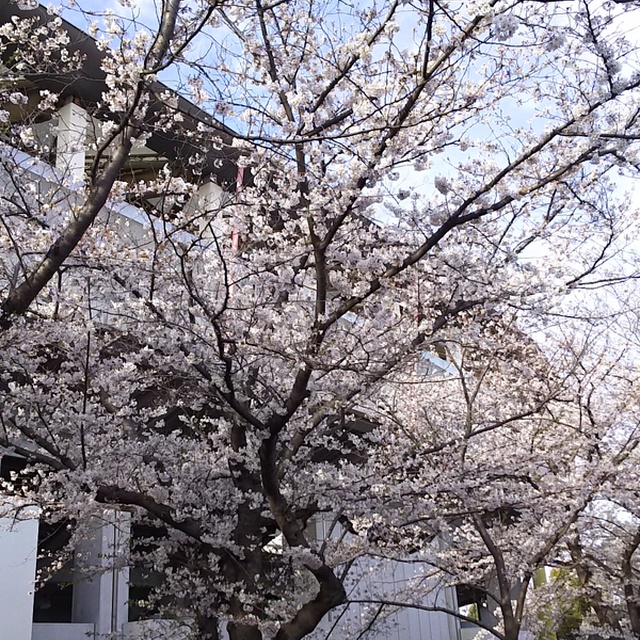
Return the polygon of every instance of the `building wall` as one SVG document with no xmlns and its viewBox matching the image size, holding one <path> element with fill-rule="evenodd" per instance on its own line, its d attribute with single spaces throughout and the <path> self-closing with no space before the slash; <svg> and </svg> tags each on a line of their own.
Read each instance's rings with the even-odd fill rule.
<svg viewBox="0 0 640 640">
<path fill-rule="evenodd" d="M 12 640 L 31 640 L 31 626 L 37 549 L 38 522 L 36 513 L 31 510 L 0 518 L 0 637 Z M 5 511 L 1 505 L 0 510 Z M 9 506 L 15 507 L 15 503 Z"/>
<path fill-rule="evenodd" d="M 95 636 L 95 625 L 88 623 L 33 623 L 31 640 L 92 640 Z"/>
<path fill-rule="evenodd" d="M 314 640 L 321 640 L 333 638 L 361 638 L 365 640 L 460 640 L 460 627 L 457 619 L 442 612 L 406 607 L 380 606 L 379 601 L 414 603 L 424 607 L 440 607 L 455 611 L 459 610 L 454 588 L 441 586 L 432 575 L 428 564 L 420 562 L 419 556 L 413 554 L 405 561 L 369 556 L 365 556 L 355 561 L 351 567 L 345 585 L 349 600 L 356 601 L 349 605 L 330 612 L 310 637 Z M 334 530 L 332 534 L 328 523 L 321 520 L 314 523 L 312 535 L 319 542 L 331 535 L 338 536 L 344 532 Z M 359 600 L 370 600 L 372 603 L 358 603 Z M 431 544 L 438 545 L 439 541 L 435 540 Z"/>
<path fill-rule="evenodd" d="M 340 638 L 357 637 L 365 628 L 370 630 L 361 637 L 367 640 L 454 640 L 459 639 L 459 628 L 456 620 L 443 612 L 427 611 L 409 607 L 400 608 L 374 604 L 352 604 L 343 611 L 332 612 L 322 624 L 322 628 L 311 637 L 315 639 L 336 637 Z M 457 610 L 454 590 L 440 587 L 431 578 L 424 574 L 425 566 L 420 563 L 406 562 L 384 559 L 376 559 L 368 557 L 356 564 L 350 572 L 351 578 L 349 585 L 348 597 L 353 600 L 368 599 L 415 603 L 424 607 L 434 606 Z M 329 630 L 336 635 L 327 634 Z"/>
</svg>

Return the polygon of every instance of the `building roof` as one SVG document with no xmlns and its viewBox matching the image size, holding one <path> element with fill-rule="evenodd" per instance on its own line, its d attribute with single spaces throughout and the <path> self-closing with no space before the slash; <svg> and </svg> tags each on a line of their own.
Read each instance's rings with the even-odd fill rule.
<svg viewBox="0 0 640 640">
<path fill-rule="evenodd" d="M 237 176 L 237 160 L 240 154 L 232 145 L 234 132 L 211 115 L 164 84 L 156 80 L 148 84 L 152 99 L 145 118 L 151 132 L 145 146 L 160 157 L 189 171 L 184 161 L 198 153 L 202 160 L 197 165 L 198 176 L 214 176 L 218 184 L 229 189 L 235 188 Z M 58 94 L 62 102 L 71 99 L 78 101 L 92 116 L 104 120 L 110 120 L 102 105 L 102 96 L 107 89 L 105 72 L 101 65 L 108 54 L 100 50 L 95 39 L 62 18 L 62 28 L 70 35 L 69 51 L 81 53 L 82 62 L 80 68 L 74 71 L 57 73 L 46 70 L 22 74 L 21 80 L 29 87 Z M 53 19 L 47 9 L 39 5 L 32 9 L 21 9 L 15 4 L 6 1 L 0 4 L 0 24 L 9 23 L 13 17 L 34 18 L 43 25 Z M 180 128 L 161 130 L 151 124 L 159 120 L 163 112 L 168 113 L 169 107 L 159 97 L 168 92 L 176 97 L 170 111 L 179 113 L 182 117 Z M 212 148 L 211 139 L 213 133 L 221 141 L 218 149 Z M 208 144 L 199 146 L 197 138 L 208 136 Z M 16 49 L 8 48 L 6 54 L 7 61 Z M 198 130 L 204 126 L 206 133 L 198 137 Z"/>
</svg>

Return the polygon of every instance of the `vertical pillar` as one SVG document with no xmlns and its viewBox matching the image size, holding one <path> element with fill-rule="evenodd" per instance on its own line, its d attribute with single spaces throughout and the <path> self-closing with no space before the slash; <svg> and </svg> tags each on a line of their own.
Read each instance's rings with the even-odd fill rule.
<svg viewBox="0 0 640 640">
<path fill-rule="evenodd" d="M 31 640 L 38 534 L 38 512 L 34 509 L 17 511 L 15 518 L 9 511 L 15 507 L 9 504 L 9 510 L 5 510 L 5 500 L 10 500 L 3 497 L 0 511 L 8 514 L 4 517 L 0 517 L 0 625 L 2 636 L 14 640 Z"/>
<path fill-rule="evenodd" d="M 197 205 L 197 209 L 194 213 L 199 216 L 199 227 L 201 232 L 205 231 L 206 227 L 210 225 L 216 235 L 223 231 L 223 225 L 221 217 L 217 215 L 224 202 L 224 193 L 221 187 L 211 180 L 207 180 L 198 188 Z"/>
<path fill-rule="evenodd" d="M 130 513 L 114 509 L 104 511 L 103 518 L 94 518 L 93 532 L 76 548 L 75 566 L 82 577 L 74 586 L 72 622 L 94 623 L 97 635 L 110 634 L 105 637 L 115 638 L 122 633 L 123 626 L 128 620 L 128 587 L 129 571 L 125 561 L 129 554 L 130 531 Z"/>
<path fill-rule="evenodd" d="M 72 181 L 80 182 L 84 179 L 87 121 L 87 113 L 82 107 L 70 101 L 59 110 L 59 116 L 56 155 L 56 168 Z"/>
</svg>

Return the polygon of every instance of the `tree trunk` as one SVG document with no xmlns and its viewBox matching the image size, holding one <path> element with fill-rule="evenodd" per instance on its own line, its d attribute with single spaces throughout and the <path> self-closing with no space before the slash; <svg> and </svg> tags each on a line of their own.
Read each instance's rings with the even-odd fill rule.
<svg viewBox="0 0 640 640">
<path fill-rule="evenodd" d="M 219 636 L 218 619 L 216 618 L 202 615 L 198 615 L 196 620 L 198 628 L 200 640 L 219 640 Z"/>
<path fill-rule="evenodd" d="M 227 625 L 227 629 L 230 640 L 262 640 L 262 636 L 261 632 L 257 627 L 231 622 Z"/>
<path fill-rule="evenodd" d="M 625 599 L 631 627 L 636 636 L 640 638 L 640 602 L 639 595 L 633 583 L 633 571 L 632 560 L 633 556 L 640 545 L 640 528 L 624 550 L 622 562 L 622 571 L 625 584 L 624 589 Z"/>
</svg>

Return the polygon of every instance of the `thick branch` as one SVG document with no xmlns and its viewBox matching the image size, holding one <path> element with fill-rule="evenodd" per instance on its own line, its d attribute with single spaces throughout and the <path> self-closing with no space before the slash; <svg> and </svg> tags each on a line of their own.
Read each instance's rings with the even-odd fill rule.
<svg viewBox="0 0 640 640">
<path fill-rule="evenodd" d="M 199 523 L 191 518 L 176 520 L 173 507 L 158 502 L 149 496 L 139 492 L 129 490 L 113 485 L 99 487 L 96 493 L 96 501 L 100 503 L 139 506 L 150 514 L 171 527 L 184 533 L 190 537 L 200 541 L 204 533 Z"/>
<path fill-rule="evenodd" d="M 298 640 L 312 631 L 326 613 L 346 600 L 346 593 L 344 587 L 331 568 L 323 563 L 318 566 L 307 565 L 308 570 L 314 575 L 319 585 L 319 591 L 313 599 L 302 606 L 292 620 L 282 625 L 275 637 L 275 640 Z M 273 515 L 288 544 L 292 547 L 300 547 L 309 548 L 303 529 L 279 488 L 276 461 L 276 453 L 277 433 L 264 440 L 260 448 L 260 455 L 263 489 Z"/>
<path fill-rule="evenodd" d="M 511 601 L 511 585 L 509 581 L 507 569 L 503 554 L 493 540 L 480 516 L 473 516 L 474 524 L 487 549 L 493 558 L 499 589 L 499 605 L 502 613 L 505 632 L 505 638 L 508 640 L 514 640 L 518 637 L 519 625 L 515 618 Z"/>
<path fill-rule="evenodd" d="M 638 597 L 637 588 L 634 584 L 633 577 L 632 557 L 640 545 L 640 530 L 638 530 L 630 542 L 625 548 L 622 560 L 622 567 L 624 582 L 624 591 L 626 604 L 632 629 L 636 636 L 640 637 L 640 602 Z"/>
</svg>

